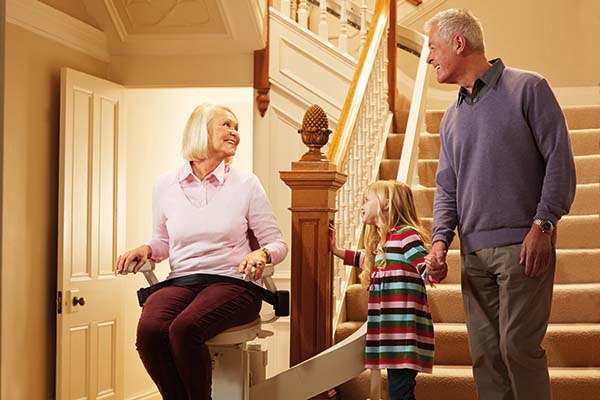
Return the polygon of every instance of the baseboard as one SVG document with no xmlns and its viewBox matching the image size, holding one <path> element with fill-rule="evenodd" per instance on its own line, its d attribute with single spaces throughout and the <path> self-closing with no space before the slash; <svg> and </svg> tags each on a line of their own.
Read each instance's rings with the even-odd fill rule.
<svg viewBox="0 0 600 400">
<path fill-rule="evenodd" d="M 138 394 L 132 397 L 128 397 L 127 400 L 161 400 L 161 398 L 160 393 L 156 390 L 154 390 L 149 392 L 141 394 Z"/>
</svg>

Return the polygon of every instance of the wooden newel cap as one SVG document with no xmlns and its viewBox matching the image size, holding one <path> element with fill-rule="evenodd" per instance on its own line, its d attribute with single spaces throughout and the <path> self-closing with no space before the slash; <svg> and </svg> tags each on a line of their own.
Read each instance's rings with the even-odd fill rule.
<svg viewBox="0 0 600 400">
<path fill-rule="evenodd" d="M 320 106 L 316 105 L 313 105 L 306 110 L 303 118 L 302 127 L 298 131 L 301 135 L 303 143 L 310 149 L 302 156 L 300 161 L 327 161 L 327 157 L 319 150 L 328 143 L 329 135 L 333 132 L 328 127 L 328 122 L 326 114 Z"/>
</svg>

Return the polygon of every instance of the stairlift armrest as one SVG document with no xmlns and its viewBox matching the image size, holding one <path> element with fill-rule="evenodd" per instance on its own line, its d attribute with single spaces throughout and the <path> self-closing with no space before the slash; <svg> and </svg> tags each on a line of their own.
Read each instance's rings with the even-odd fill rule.
<svg viewBox="0 0 600 400">
<path fill-rule="evenodd" d="M 267 264 L 263 272 L 262 278 L 262 283 L 264 287 L 273 292 L 277 292 L 277 288 L 272 278 L 272 277 L 274 273 L 274 265 L 272 264 Z"/>
<path fill-rule="evenodd" d="M 155 267 L 155 261 L 149 260 L 137 271 L 143 273 L 149 285 L 157 284 L 159 281 L 154 273 Z M 121 273 L 122 275 L 126 275 L 133 272 L 133 266 L 136 264 L 131 264 L 128 268 Z"/>
</svg>

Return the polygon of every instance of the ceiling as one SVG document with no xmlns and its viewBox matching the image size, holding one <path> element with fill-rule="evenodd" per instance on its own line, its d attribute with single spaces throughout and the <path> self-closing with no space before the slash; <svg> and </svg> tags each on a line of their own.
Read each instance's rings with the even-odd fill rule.
<svg viewBox="0 0 600 400">
<path fill-rule="evenodd" d="M 102 32 L 106 38 L 107 53 L 111 55 L 163 55 L 234 54 L 247 53 L 265 47 L 266 30 L 265 26 L 266 0 L 25 0 L 42 3 Z"/>
</svg>

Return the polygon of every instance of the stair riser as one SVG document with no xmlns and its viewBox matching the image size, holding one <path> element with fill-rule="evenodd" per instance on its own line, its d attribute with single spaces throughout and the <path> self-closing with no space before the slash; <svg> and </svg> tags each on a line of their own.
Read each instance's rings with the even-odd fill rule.
<svg viewBox="0 0 600 400">
<path fill-rule="evenodd" d="M 598 348 L 600 341 L 600 329 L 595 329 L 587 332 L 583 332 L 574 330 L 570 332 L 561 332 L 555 331 L 550 328 L 545 336 L 542 346 L 546 352 L 549 367 L 587 367 L 600 365 L 600 352 Z M 466 326 L 460 332 L 453 329 L 449 331 L 444 330 L 443 324 L 438 324 L 435 328 L 435 339 L 436 343 L 435 358 L 435 363 L 442 365 L 471 365 L 471 358 L 469 350 Z"/>
<path fill-rule="evenodd" d="M 597 287 L 573 289 L 558 285 L 554 287 L 553 303 L 550 318 L 550 323 L 600 323 L 600 291 Z M 464 323 L 464 311 L 462 297 L 459 286 L 452 285 L 452 289 L 446 285 L 438 285 L 437 288 L 428 288 L 428 296 L 431 313 L 435 322 L 460 323 Z M 577 312 L 572 311 L 576 304 Z"/>
</svg>

